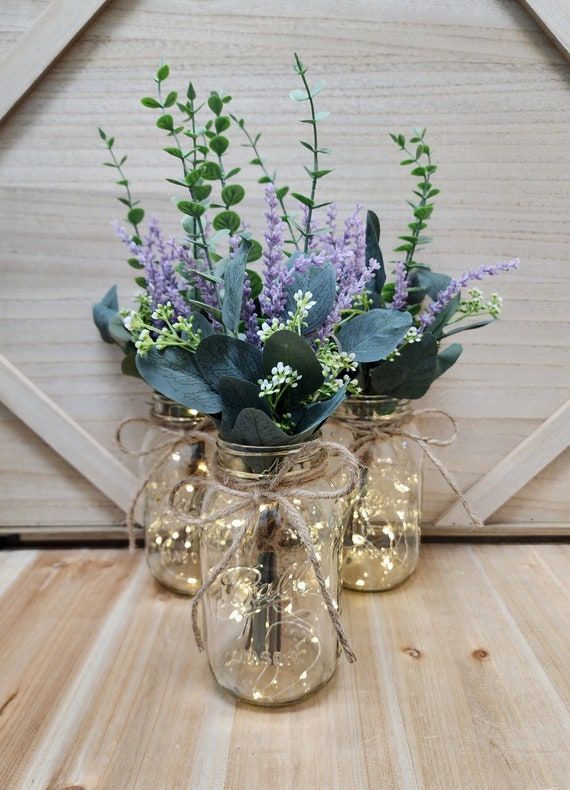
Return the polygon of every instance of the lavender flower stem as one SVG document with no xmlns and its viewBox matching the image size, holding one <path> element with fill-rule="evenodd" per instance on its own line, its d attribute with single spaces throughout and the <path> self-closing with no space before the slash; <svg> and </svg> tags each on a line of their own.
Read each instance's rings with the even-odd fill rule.
<svg viewBox="0 0 570 790">
<path fill-rule="evenodd" d="M 487 276 L 494 276 L 503 271 L 508 271 L 519 267 L 519 259 L 515 258 L 507 261 L 501 262 L 491 265 L 485 265 L 473 270 L 469 270 L 456 279 L 452 279 L 449 285 L 438 293 L 436 299 L 432 301 L 427 311 L 420 316 L 418 332 L 421 333 L 431 325 L 437 316 L 451 301 L 471 280 L 480 280 Z"/>
</svg>

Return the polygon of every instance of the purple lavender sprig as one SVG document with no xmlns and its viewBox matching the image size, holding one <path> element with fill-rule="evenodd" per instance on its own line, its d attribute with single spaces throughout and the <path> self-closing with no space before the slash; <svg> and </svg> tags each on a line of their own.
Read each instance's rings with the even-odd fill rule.
<svg viewBox="0 0 570 790">
<path fill-rule="evenodd" d="M 251 283 L 249 277 L 246 273 L 244 281 L 243 295 L 241 313 L 241 318 L 245 325 L 245 332 L 246 338 L 252 345 L 260 347 L 261 343 L 258 333 L 258 328 L 257 315 L 254 302 L 252 295 Z"/>
<path fill-rule="evenodd" d="M 480 280 L 487 276 L 494 276 L 503 271 L 507 271 L 519 268 L 519 258 L 515 258 L 491 265 L 484 265 L 476 269 L 467 271 L 457 278 L 451 280 L 450 284 L 439 292 L 435 300 L 431 302 L 429 308 L 420 316 L 418 332 L 421 334 L 432 324 L 437 316 L 462 289 L 472 280 Z"/>
<path fill-rule="evenodd" d="M 159 306 L 170 302 L 178 316 L 187 316 L 190 312 L 190 308 L 181 295 L 181 284 L 175 269 L 176 264 L 183 258 L 182 250 L 173 239 L 165 238 L 156 219 L 152 217 L 149 222 L 147 233 L 143 235 L 141 243 L 135 242 L 125 229 L 116 224 L 115 228 L 119 236 L 133 254 L 143 266 L 147 283 L 147 291 L 151 300 L 151 307 L 153 311 Z"/>
<path fill-rule="evenodd" d="M 283 251 L 284 239 L 284 224 L 278 212 L 278 201 L 274 184 L 268 184 L 265 190 L 267 229 L 264 234 L 266 245 L 263 255 L 263 288 L 259 298 L 260 303 L 264 316 L 270 319 L 275 318 L 279 319 L 283 316 L 287 301 L 287 289 L 297 274 L 305 272 L 310 266 L 323 264 L 327 257 L 326 251 L 310 251 L 306 254 L 298 253 L 291 260 L 287 259 Z"/>
<path fill-rule="evenodd" d="M 335 236 L 332 224 L 329 220 L 330 233 L 325 238 L 325 248 L 336 271 L 337 287 L 337 294 L 335 304 L 325 323 L 318 333 L 319 338 L 323 339 L 329 335 L 335 325 L 340 323 L 342 312 L 351 308 L 356 297 L 361 294 L 380 266 L 379 262 L 373 259 L 366 260 L 366 252 L 365 225 L 361 216 L 362 206 L 358 204 L 354 211 L 345 221 L 342 236 Z"/>
<path fill-rule="evenodd" d="M 286 266 L 283 253 L 284 235 L 283 223 L 278 211 L 278 201 L 274 184 L 268 184 L 265 189 L 265 200 L 267 208 L 265 215 L 267 226 L 264 236 L 266 245 L 263 255 L 263 274 L 264 286 L 259 298 L 263 312 L 269 318 L 279 317 L 283 311 L 286 301 L 286 296 L 282 281 Z"/>
<path fill-rule="evenodd" d="M 402 310 L 406 308 L 408 300 L 409 277 L 404 261 L 396 262 L 395 269 L 395 287 L 394 296 L 391 305 L 391 309 Z"/>
</svg>

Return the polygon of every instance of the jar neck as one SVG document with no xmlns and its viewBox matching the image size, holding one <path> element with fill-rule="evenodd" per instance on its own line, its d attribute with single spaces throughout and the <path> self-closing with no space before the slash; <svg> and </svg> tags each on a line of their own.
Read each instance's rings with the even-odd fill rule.
<svg viewBox="0 0 570 790">
<path fill-rule="evenodd" d="M 376 423 L 388 424 L 393 421 L 400 421 L 412 415 L 412 408 L 410 399 L 399 399 L 380 396 L 360 396 L 346 399 L 340 406 L 335 416 L 340 420 L 352 421 L 357 420 L 370 421 Z"/>
<path fill-rule="evenodd" d="M 174 430 L 189 430 L 195 428 L 204 420 L 205 416 L 197 410 L 186 407 L 154 391 L 152 395 L 151 408 L 150 413 L 152 421 L 156 424 Z"/>
<path fill-rule="evenodd" d="M 305 443 L 270 447 L 241 445 L 228 442 L 218 438 L 216 458 L 219 465 L 225 473 L 236 478 L 256 480 L 262 480 L 278 472 L 284 463 L 291 464 L 289 471 L 285 477 L 298 475 L 304 471 L 315 470 L 322 458 L 318 443 L 310 446 Z M 298 456 L 298 462 L 294 461 Z"/>
</svg>

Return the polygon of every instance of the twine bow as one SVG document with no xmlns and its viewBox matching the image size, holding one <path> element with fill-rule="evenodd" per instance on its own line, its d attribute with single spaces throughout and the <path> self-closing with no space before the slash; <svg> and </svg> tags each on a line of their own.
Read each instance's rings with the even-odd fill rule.
<svg viewBox="0 0 570 790">
<path fill-rule="evenodd" d="M 452 474 L 431 450 L 430 446 L 446 447 L 452 444 L 458 436 L 458 427 L 456 419 L 444 410 L 427 408 L 412 411 L 396 417 L 387 424 L 377 424 L 369 420 L 347 417 L 343 419 L 343 423 L 353 427 L 356 437 L 350 448 L 358 458 L 364 462 L 367 446 L 372 438 L 404 437 L 416 443 L 439 471 L 461 503 L 475 528 L 482 528 L 483 524 L 460 489 Z M 448 439 L 418 434 L 405 427 L 416 418 L 427 414 L 437 414 L 446 418 L 452 424 L 452 434 Z"/>
<path fill-rule="evenodd" d="M 180 448 L 200 441 L 213 443 L 215 439 L 211 431 L 211 424 L 207 418 L 202 420 L 193 429 L 185 431 L 184 435 L 180 437 L 180 431 L 174 430 L 166 426 L 161 421 L 145 418 L 129 418 L 121 422 L 118 426 L 115 433 L 115 441 L 123 452 L 132 457 L 141 458 L 161 453 L 141 482 L 134 495 L 126 515 L 126 527 L 130 550 L 135 549 L 135 511 L 141 496 L 157 471 L 170 455 Z M 159 425 L 161 430 L 177 437 L 162 443 L 146 451 L 129 449 L 123 442 L 122 433 L 126 426 L 135 423 L 150 426 Z"/>
<path fill-rule="evenodd" d="M 189 484 L 205 488 L 207 492 L 225 493 L 238 501 L 209 514 L 207 518 L 179 513 L 180 517 L 190 525 L 204 527 L 208 524 L 243 514 L 243 523 L 221 560 L 211 570 L 194 597 L 192 605 L 192 622 L 194 635 L 199 650 L 203 650 L 205 645 L 198 622 L 198 608 L 204 595 L 216 580 L 229 566 L 251 526 L 248 516 L 256 523 L 259 517 L 259 506 L 263 504 L 278 505 L 288 523 L 296 532 L 308 555 L 330 618 L 346 657 L 351 663 L 356 660 L 340 620 L 338 611 L 330 595 L 307 523 L 300 509 L 294 504 L 293 500 L 310 501 L 339 498 L 353 491 L 359 479 L 360 464 L 352 453 L 342 445 L 334 442 L 314 441 L 305 444 L 300 451 L 286 458 L 273 473 L 262 479 L 237 479 L 227 472 L 215 458 L 210 478 L 192 476 L 178 483 L 170 492 L 170 505 L 174 508 L 174 500 L 179 489 Z M 344 483 L 320 490 L 315 490 L 303 485 L 322 476 L 327 461 L 332 454 L 344 460 Z M 309 459 L 317 461 L 311 470 L 293 468 Z"/>
</svg>

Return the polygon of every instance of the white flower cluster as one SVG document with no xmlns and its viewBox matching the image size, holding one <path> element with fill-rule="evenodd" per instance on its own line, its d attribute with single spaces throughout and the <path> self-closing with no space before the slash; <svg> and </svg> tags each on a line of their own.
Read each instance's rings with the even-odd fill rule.
<svg viewBox="0 0 570 790">
<path fill-rule="evenodd" d="M 503 299 L 496 293 L 492 293 L 487 304 L 487 309 L 490 315 L 494 318 L 498 318 L 502 310 L 502 305 Z"/>
<path fill-rule="evenodd" d="M 296 306 L 294 311 L 288 311 L 288 320 L 284 322 L 276 318 L 272 319 L 271 323 L 265 321 L 257 333 L 262 343 L 265 343 L 271 335 L 279 331 L 286 330 L 294 331 L 301 334 L 310 310 L 316 305 L 311 292 L 303 293 L 300 289 L 293 296 Z"/>
<path fill-rule="evenodd" d="M 475 287 L 468 290 L 468 299 L 462 300 L 460 305 L 459 310 L 465 316 L 470 316 L 487 313 L 494 318 L 498 318 L 502 309 L 502 298 L 496 293 L 492 293 L 487 304 L 483 300 L 483 292 L 479 289 Z"/>
<path fill-rule="evenodd" d="M 300 333 L 302 329 L 306 324 L 306 320 L 311 309 L 317 304 L 313 298 L 313 294 L 309 291 L 304 293 L 299 289 L 293 296 L 296 306 L 295 311 L 288 311 L 289 320 L 287 323 L 287 328 Z"/>
<path fill-rule="evenodd" d="M 282 362 L 278 362 L 271 370 L 271 378 L 259 379 L 258 383 L 261 389 L 258 397 L 265 397 L 280 394 L 284 387 L 297 388 L 298 382 L 302 377 L 299 373 L 290 366 L 286 365 Z"/>
<path fill-rule="evenodd" d="M 386 357 L 386 361 L 394 361 L 397 357 L 401 356 L 401 349 L 407 345 L 416 342 L 421 342 L 422 336 L 418 331 L 417 327 L 410 327 L 407 331 L 399 347 Z"/>
<path fill-rule="evenodd" d="M 273 318 L 270 324 L 267 321 L 263 322 L 261 327 L 257 333 L 262 343 L 266 342 L 270 336 L 279 331 L 286 329 L 287 327 L 284 322 L 280 322 L 277 318 Z"/>
<path fill-rule="evenodd" d="M 140 333 L 138 338 L 134 345 L 141 356 L 146 356 L 151 348 L 154 344 L 153 340 L 148 329 L 143 329 Z"/>
<path fill-rule="evenodd" d="M 170 346 L 181 346 L 194 351 L 202 338 L 202 331 L 194 329 L 192 316 L 175 316 L 175 311 L 170 301 L 164 305 L 160 305 L 150 314 L 147 303 L 141 305 L 140 311 L 126 310 L 122 311 L 121 315 L 125 328 L 136 337 L 135 346 L 141 356 L 145 356 L 154 345 L 160 350 Z M 143 314 L 146 308 L 148 316 L 147 320 L 160 321 L 164 322 L 164 326 L 159 328 L 146 322 Z"/>
<path fill-rule="evenodd" d="M 124 325 L 127 330 L 132 333 L 138 332 L 144 324 L 141 319 L 138 312 L 133 310 L 123 310 L 120 314 Z"/>
<path fill-rule="evenodd" d="M 325 381 L 319 390 L 319 397 L 332 397 L 341 387 L 346 386 L 349 394 L 358 394 L 360 390 L 357 378 L 351 376 L 350 372 L 356 371 L 358 367 L 354 353 L 347 353 L 339 350 L 335 344 L 329 341 L 317 344 L 316 353 L 320 363 Z"/>
<path fill-rule="evenodd" d="M 157 320 L 170 321 L 174 314 L 174 310 L 172 305 L 170 301 L 163 305 L 159 305 L 152 313 L 151 318 L 156 321 Z"/>
</svg>

